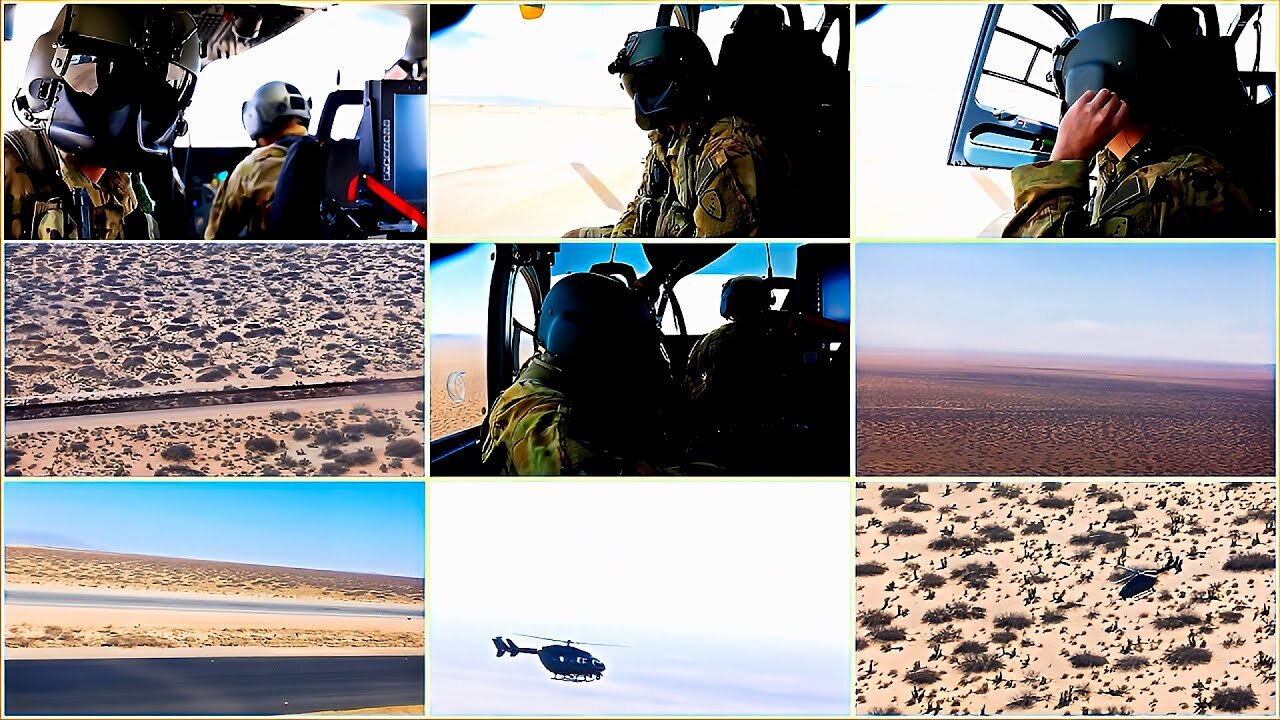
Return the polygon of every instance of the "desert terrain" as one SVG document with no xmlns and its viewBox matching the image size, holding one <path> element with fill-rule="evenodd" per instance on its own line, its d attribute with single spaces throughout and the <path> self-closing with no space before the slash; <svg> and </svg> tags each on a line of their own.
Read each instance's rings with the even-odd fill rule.
<svg viewBox="0 0 1280 720">
<path fill-rule="evenodd" d="M 111 476 L 421 476 L 423 472 L 423 398 L 419 392 L 258 403 L 14 421 L 8 421 L 4 474 L 46 477 Z"/>
<path fill-rule="evenodd" d="M 434 440 L 480 424 L 487 409 L 484 340 L 477 336 L 432 336 L 430 345 L 431 357 L 430 391 L 431 399 L 431 439 Z M 449 376 L 460 371 L 466 387 L 459 402 L 451 398 L 448 389 Z"/>
<path fill-rule="evenodd" d="M 1274 482 L 1077 483 L 857 483 L 855 493 L 856 715 L 1143 714 L 1243 713 L 1274 717 L 1276 710 L 1276 486 Z"/>
<path fill-rule="evenodd" d="M 134 657 L 174 648 L 184 657 L 193 649 L 217 655 L 244 656 L 246 651 L 285 651 L 300 648 L 339 651 L 344 648 L 378 649 L 389 654 L 423 646 L 423 579 L 54 548 L 13 545 L 6 547 L 5 583 L 6 647 L 24 657 L 67 657 L 68 648 L 75 657 L 117 656 L 122 648 Z"/>
<path fill-rule="evenodd" d="M 857 362 L 857 470 L 859 475 L 954 476 L 958 475 L 1147 476 L 1275 476 L 1275 367 L 940 353 L 895 353 L 859 350 Z"/>
<path fill-rule="evenodd" d="M 559 237 L 573 228 L 611 224 L 619 218 L 639 186 L 649 143 L 646 134 L 635 126 L 633 109 L 431 104 L 430 199 L 433 236 L 520 236 Z"/>
<path fill-rule="evenodd" d="M 5 470 L 26 475 L 194 475 L 199 474 L 420 475 L 424 394 L 362 391 L 361 383 L 396 382 L 419 386 L 424 373 L 424 257 L 421 245 L 385 244 L 208 244 L 18 245 L 5 247 L 5 400 L 8 442 Z"/>
</svg>

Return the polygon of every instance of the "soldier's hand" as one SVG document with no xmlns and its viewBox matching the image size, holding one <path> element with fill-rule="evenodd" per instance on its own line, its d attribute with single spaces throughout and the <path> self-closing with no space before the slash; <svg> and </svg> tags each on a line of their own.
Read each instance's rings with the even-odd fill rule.
<svg viewBox="0 0 1280 720">
<path fill-rule="evenodd" d="M 1114 93 L 1104 88 L 1096 92 L 1088 91 L 1081 95 L 1064 116 L 1060 126 L 1056 143 L 1051 155 L 1051 160 L 1088 160 L 1105 147 L 1126 124 L 1129 114 L 1128 106 Z"/>
</svg>

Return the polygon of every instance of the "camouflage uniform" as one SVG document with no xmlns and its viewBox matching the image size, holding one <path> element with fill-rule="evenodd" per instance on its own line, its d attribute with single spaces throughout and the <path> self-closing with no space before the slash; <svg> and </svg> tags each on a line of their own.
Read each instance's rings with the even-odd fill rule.
<svg viewBox="0 0 1280 720">
<path fill-rule="evenodd" d="M 544 353 L 534 357 L 522 370 L 515 383 L 505 390 L 494 405 L 487 419 L 486 437 L 482 449 L 482 462 L 505 475 L 647 475 L 659 472 L 648 463 L 623 457 L 598 436 L 602 433 L 622 434 L 611 424 L 587 420 L 587 413 L 562 391 L 567 381 L 564 371 L 552 363 Z"/>
<path fill-rule="evenodd" d="M 4 234 L 7 239 L 100 239 L 111 240 L 125 237 L 125 218 L 136 211 L 146 212 L 152 209 L 144 187 L 129 173 L 107 170 L 95 184 L 70 162 L 68 154 L 52 146 L 41 132 L 23 128 L 5 133 L 3 158 L 5 191 Z M 60 192 L 63 185 L 69 190 L 84 189 L 90 202 L 92 223 L 102 237 L 90 238 L 78 226 L 79 216 L 70 205 L 70 193 Z M 146 216 L 145 235 L 149 240 L 158 236 L 157 228 L 151 216 Z M 32 167 L 32 161 L 51 161 L 54 155 L 59 169 Z"/>
<path fill-rule="evenodd" d="M 275 143 L 253 149 L 234 169 L 218 191 L 213 203 L 204 236 L 206 240 L 239 238 L 246 230 L 249 237 L 262 237 L 265 233 L 277 181 L 289 150 L 286 146 Z M 284 136 L 306 136 L 307 128 L 294 124 L 283 131 Z"/>
<path fill-rule="evenodd" d="M 645 162 L 644 178 L 636 196 L 617 223 L 610 226 L 583 228 L 570 232 L 566 237 L 594 238 L 613 237 L 750 237 L 760 235 L 762 222 L 770 222 L 760 200 L 767 195 L 771 160 L 763 138 L 751 123 L 736 117 L 726 117 L 707 127 L 695 124 L 676 133 L 658 130 L 649 133 L 652 146 Z"/>
<path fill-rule="evenodd" d="M 1251 202 L 1220 162 L 1201 149 L 1153 137 L 1140 143 L 1122 160 L 1106 149 L 1097 155 L 1098 183 L 1093 199 L 1089 199 L 1089 164 L 1082 160 L 1066 160 L 1032 163 L 1012 170 L 1016 212 L 1002 234 L 1006 237 L 1232 237 L 1251 234 L 1256 219 Z"/>
</svg>

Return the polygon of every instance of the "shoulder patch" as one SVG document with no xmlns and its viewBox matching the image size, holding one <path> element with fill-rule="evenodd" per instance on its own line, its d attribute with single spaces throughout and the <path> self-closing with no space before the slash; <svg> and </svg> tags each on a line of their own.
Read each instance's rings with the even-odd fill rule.
<svg viewBox="0 0 1280 720">
<path fill-rule="evenodd" d="M 720 221 L 724 219 L 724 209 L 721 200 L 717 191 L 713 189 L 709 189 L 701 195 L 699 202 L 701 207 L 705 213 L 715 221 Z"/>
</svg>

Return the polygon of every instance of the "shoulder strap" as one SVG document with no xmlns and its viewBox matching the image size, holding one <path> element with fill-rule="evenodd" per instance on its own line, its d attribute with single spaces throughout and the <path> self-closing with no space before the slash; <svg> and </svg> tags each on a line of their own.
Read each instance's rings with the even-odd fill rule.
<svg viewBox="0 0 1280 720">
<path fill-rule="evenodd" d="M 52 180 L 58 177 L 58 161 L 52 154 L 49 142 L 41 131 L 26 129 L 6 131 L 4 137 L 5 142 L 25 166 L 29 168 L 29 177 L 38 195 L 64 195 L 68 192 L 64 183 L 56 183 Z"/>
</svg>

